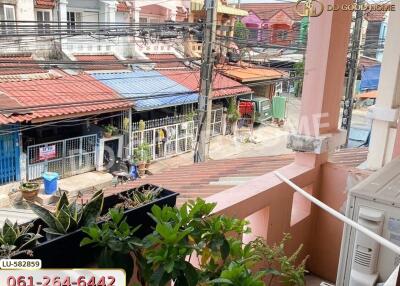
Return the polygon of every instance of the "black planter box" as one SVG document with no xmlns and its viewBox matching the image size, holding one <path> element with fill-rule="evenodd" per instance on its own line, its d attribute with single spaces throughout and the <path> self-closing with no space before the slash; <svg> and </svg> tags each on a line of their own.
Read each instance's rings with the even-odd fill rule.
<svg viewBox="0 0 400 286">
<path fill-rule="evenodd" d="M 43 268 L 78 268 L 87 267 L 96 260 L 96 250 L 91 246 L 80 247 L 80 241 L 86 236 L 81 230 L 77 230 L 67 234 L 50 240 L 46 240 L 44 232 L 40 233 L 45 237 L 40 240 L 40 244 L 33 249 L 33 257 L 29 258 L 41 259 Z M 130 225 L 135 227 L 141 225 L 139 229 L 136 233 L 137 237 L 142 238 L 151 233 L 154 229 L 155 223 L 148 214 L 150 212 L 153 205 L 174 207 L 176 203 L 176 199 L 178 193 L 163 189 L 158 199 L 134 209 L 129 209 L 124 212 Z M 111 208 L 122 201 L 117 194 L 115 194 L 104 198 L 103 214 L 107 212 L 109 208 Z M 40 219 L 34 220 L 33 232 L 37 230 L 39 225 L 46 226 Z M 158 187 L 154 185 L 146 184 L 135 189 L 141 190 L 151 187 Z M 13 258 L 28 258 L 26 255 L 21 255 Z M 126 195 L 130 190 L 119 194 Z"/>
</svg>

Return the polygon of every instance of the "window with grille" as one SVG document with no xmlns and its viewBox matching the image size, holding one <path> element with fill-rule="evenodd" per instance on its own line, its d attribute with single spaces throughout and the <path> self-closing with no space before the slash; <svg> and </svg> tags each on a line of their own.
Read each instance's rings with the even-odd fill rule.
<svg viewBox="0 0 400 286">
<path fill-rule="evenodd" d="M 43 10 L 40 10 L 36 11 L 36 17 L 38 24 L 38 30 L 39 34 L 45 34 L 50 32 L 50 31 L 51 11 Z"/>
<path fill-rule="evenodd" d="M 73 12 L 69 11 L 68 13 L 67 11 L 67 23 L 68 31 L 72 32 L 80 28 L 80 27 L 82 20 L 82 13 L 80 12 Z"/>
<path fill-rule="evenodd" d="M 15 11 L 15 7 L 12 5 L 1 5 L 0 3 L 0 20 L 5 21 L 0 24 L 1 26 L 1 33 L 4 34 L 12 34 L 16 32 L 16 23 L 12 21 L 16 21 Z"/>
</svg>

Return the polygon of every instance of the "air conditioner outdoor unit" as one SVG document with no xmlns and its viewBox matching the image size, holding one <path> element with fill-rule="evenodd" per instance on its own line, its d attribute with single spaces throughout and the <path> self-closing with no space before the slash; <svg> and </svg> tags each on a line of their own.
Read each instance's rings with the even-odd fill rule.
<svg viewBox="0 0 400 286">
<path fill-rule="evenodd" d="M 396 159 L 355 186 L 349 192 L 346 210 L 346 216 L 381 236 L 394 243 L 400 246 L 400 159 Z M 341 286 L 371 286 L 377 283 L 386 281 L 400 262 L 400 256 L 388 249 L 379 245 L 378 243 L 347 225 L 345 225 L 343 233 L 339 266 L 336 285 Z"/>
</svg>

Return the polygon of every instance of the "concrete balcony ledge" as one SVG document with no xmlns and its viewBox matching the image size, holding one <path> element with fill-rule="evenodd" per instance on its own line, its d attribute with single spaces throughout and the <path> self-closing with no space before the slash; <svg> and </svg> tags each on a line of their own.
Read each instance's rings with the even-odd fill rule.
<svg viewBox="0 0 400 286">
<path fill-rule="evenodd" d="M 319 136 L 320 137 L 307 136 L 299 134 L 288 134 L 287 148 L 291 149 L 298 152 L 307 152 L 316 154 L 320 154 L 334 151 L 338 147 L 344 144 L 346 140 L 346 134 L 344 130 L 339 130 L 338 132 L 326 134 Z"/>
<path fill-rule="evenodd" d="M 282 189 L 290 190 L 290 188 L 272 173 L 267 173 L 267 174 L 254 178 L 246 182 L 246 184 L 236 186 L 225 191 L 216 194 L 207 198 L 207 202 L 213 202 L 217 203 L 215 214 L 222 214 L 243 218 L 247 217 L 256 211 L 263 208 L 267 205 L 280 201 L 279 196 L 284 195 Z M 284 175 L 300 185 L 305 186 L 312 184 L 316 178 L 316 174 L 315 169 L 293 163 L 278 170 Z"/>
</svg>

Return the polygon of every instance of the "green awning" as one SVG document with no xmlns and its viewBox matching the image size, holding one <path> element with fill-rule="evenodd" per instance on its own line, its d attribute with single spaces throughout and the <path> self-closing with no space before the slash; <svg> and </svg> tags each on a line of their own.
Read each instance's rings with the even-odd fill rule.
<svg viewBox="0 0 400 286">
<path fill-rule="evenodd" d="M 218 13 L 231 15 L 238 16 L 247 16 L 248 14 L 248 12 L 247 11 L 236 8 L 230 6 L 224 5 L 220 2 L 218 4 L 217 11 Z M 191 3 L 191 11 L 202 11 L 204 8 L 204 0 L 192 0 Z"/>
</svg>

